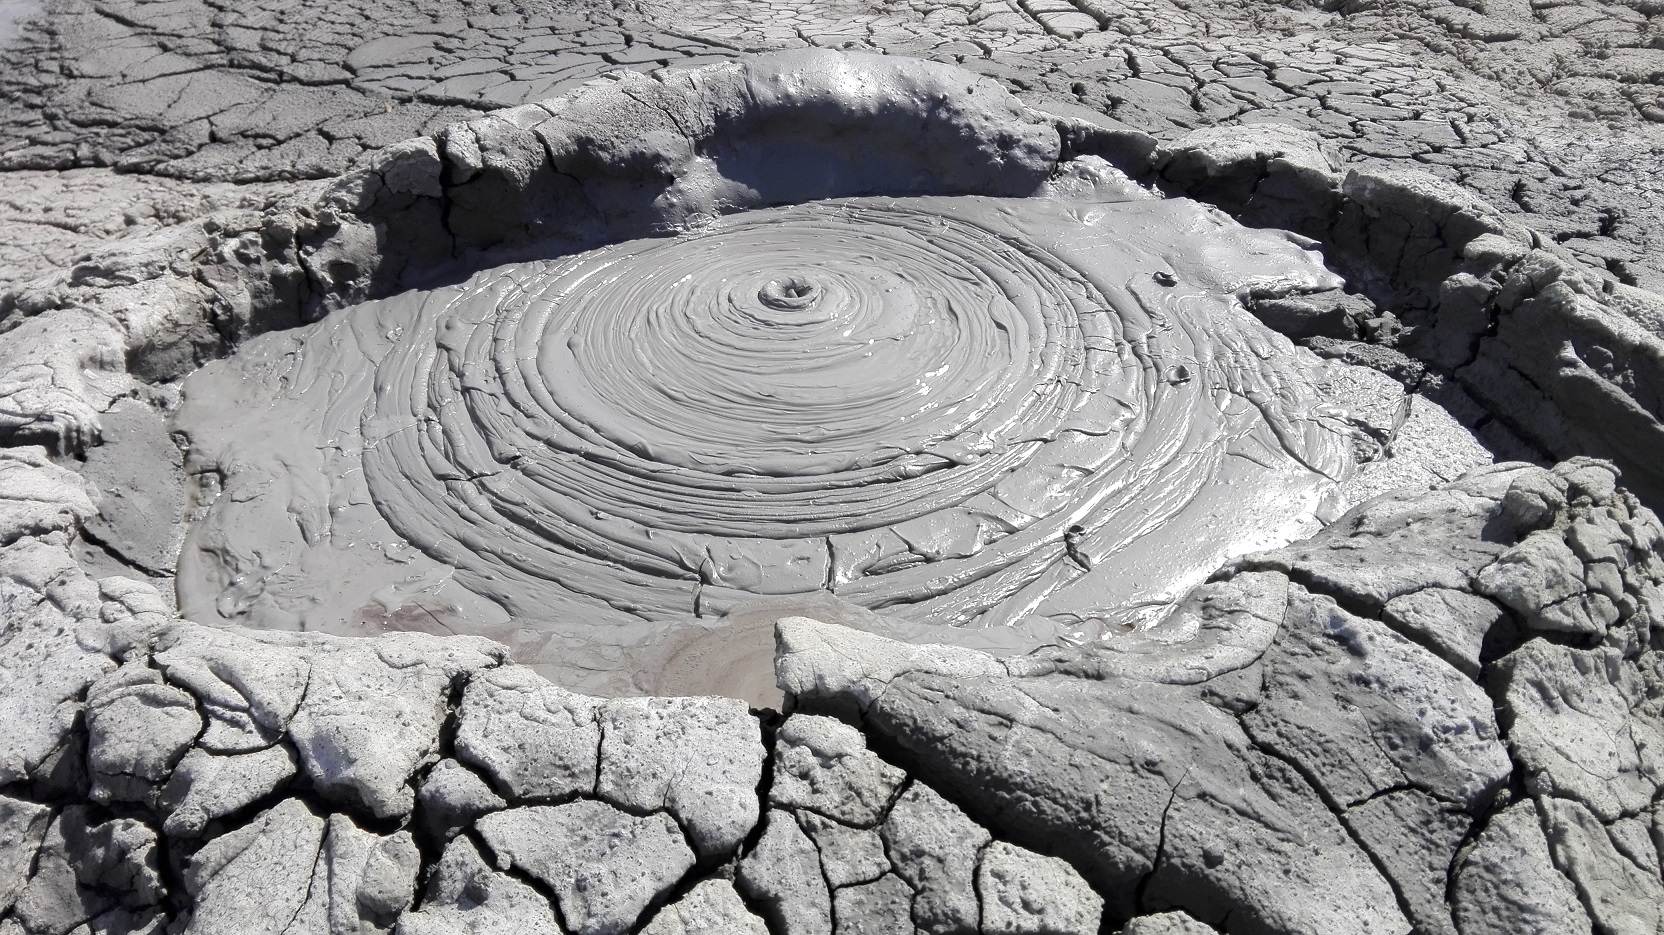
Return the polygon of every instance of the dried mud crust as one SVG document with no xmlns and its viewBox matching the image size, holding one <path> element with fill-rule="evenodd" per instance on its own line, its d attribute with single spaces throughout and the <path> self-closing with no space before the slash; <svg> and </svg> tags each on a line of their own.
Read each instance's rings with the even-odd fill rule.
<svg viewBox="0 0 1664 935">
<path fill-rule="evenodd" d="M 755 49 L 806 44 L 890 52 L 952 61 L 1001 79 L 1031 103 L 1068 100 L 1164 139 L 1201 127 L 1285 122 L 1310 130 L 1335 145 L 1347 165 L 1413 165 L 1457 183 L 1629 282 L 1657 290 L 1664 282 L 1660 189 L 1653 176 L 1664 138 L 1658 131 L 1664 107 L 1656 81 L 1664 19 L 1650 3 L 1284 2 L 1254 4 L 1005 0 L 959 4 L 818 4 L 812 13 L 785 2 L 718 2 L 678 4 L 668 17 L 687 31 Z"/>
<path fill-rule="evenodd" d="M 949 647 L 907 648 L 797 617 L 781 621 L 778 672 L 800 709 L 837 711 L 866 729 L 876 750 L 919 773 L 997 832 L 1068 858 L 1105 897 L 1111 915 L 1131 916 L 1175 906 L 1227 932 L 1644 932 L 1658 924 L 1656 850 L 1659 622 L 1656 520 L 1613 486 L 1610 466 L 1582 459 L 1543 469 L 1499 464 L 1428 492 L 1403 491 L 1359 506 L 1311 540 L 1237 561 L 1192 595 L 1187 606 L 1207 631 L 1248 632 L 1256 619 L 1276 622 L 1236 664 L 1182 676 L 1166 666 L 1195 650 L 1145 650 L 1146 669 L 1060 652 L 1004 661 Z"/>
<path fill-rule="evenodd" d="M 778 4 L 729 2 L 659 5 L 544 4 L 507 10 L 471 3 L 300 5 L 254 11 L 199 1 L 162 5 L 52 0 L 0 53 L 0 167 L 42 169 L 113 166 L 124 172 L 221 183 L 320 178 L 341 174 L 361 154 L 476 113 L 546 99 L 617 66 L 642 70 L 699 63 L 750 51 L 807 46 L 860 49 L 937 59 L 996 76 L 1033 103 L 1061 99 L 1112 116 L 1164 139 L 1197 127 L 1287 120 L 1334 142 L 1348 164 L 1416 165 L 1470 189 L 1630 284 L 1660 287 L 1664 202 L 1654 176 L 1660 157 L 1660 14 L 1647 3 L 1505 4 L 1410 3 L 1210 5 L 1003 0 L 958 4 Z"/>
<path fill-rule="evenodd" d="M 591 698 L 558 689 L 483 640 L 404 633 L 372 640 L 207 628 L 177 620 L 146 583 L 82 573 L 70 552 L 75 520 L 91 512 L 68 473 L 15 448 L 7 461 L 0 561 L 6 716 L 0 727 L 0 930 L 195 932 L 945 932 L 1250 932 L 1323 933 L 1651 931 L 1660 908 L 1657 799 L 1664 783 L 1659 712 L 1664 531 L 1601 461 L 1492 466 L 1431 490 L 1393 493 L 1361 505 L 1313 539 L 1234 562 L 1174 610 L 1190 640 L 1133 641 L 1093 653 L 1065 648 L 1002 660 L 964 648 L 907 644 L 797 616 L 779 622 L 777 671 L 792 713 L 783 717 L 724 698 Z"/>
<path fill-rule="evenodd" d="M 89 251 L 113 241 L 142 235 L 231 208 L 258 209 L 288 193 L 290 186 L 283 183 L 228 184 L 195 182 L 150 175 L 118 174 L 106 169 L 93 168 L 66 170 L 13 170 L 0 175 L 0 284 L 0 291 L 71 266 Z"/>
<path fill-rule="evenodd" d="M 1664 532 L 1608 462 L 1576 457 L 1550 469 L 1511 463 L 1365 502 L 1310 540 L 1236 561 L 1171 609 L 1157 638 L 1001 659 L 969 649 L 899 643 L 804 618 L 780 621 L 777 672 L 790 701 L 784 717 L 720 699 L 594 699 L 568 692 L 506 662 L 497 643 L 405 633 L 371 640 L 210 629 L 179 621 L 149 583 L 87 573 L 76 553 L 101 507 L 71 453 L 98 441 L 110 402 L 192 368 L 247 336 L 400 288 L 429 262 L 484 267 L 559 235 L 574 243 L 673 226 L 710 208 L 736 211 L 771 201 L 706 202 L 687 139 L 767 142 L 768 107 L 710 114 L 690 77 L 607 81 L 557 105 L 516 109 L 391 147 L 365 169 L 277 204 L 137 238 L 12 296 L 5 366 L 11 446 L 0 450 L 0 661 L 7 685 L 0 736 L 0 931 L 576 931 L 1315 933 L 1653 931 L 1659 927 L 1660 556 Z M 1491 419 L 1552 451 L 1599 450 L 1627 463 L 1626 484 L 1656 493 L 1656 297 L 1630 288 L 1433 176 L 1340 167 L 1313 137 L 1284 129 L 1189 134 L 1168 143 L 1099 119 L 1031 108 L 955 72 L 889 60 L 859 67 L 960 88 L 910 158 L 963 171 L 966 187 L 1009 196 L 1067 172 L 1122 173 L 1312 237 L 1365 296 L 1283 295 L 1256 311 L 1332 354 L 1365 360 L 1419 394 L 1459 385 L 1492 408 Z M 773 76 L 840 75 L 848 60 L 785 57 L 702 73 L 697 88 L 768 88 Z M 867 118 L 845 128 L 854 148 L 886 125 Z M 669 125 L 651 149 L 607 148 Z M 578 226 L 550 230 L 549 208 Z"/>
</svg>

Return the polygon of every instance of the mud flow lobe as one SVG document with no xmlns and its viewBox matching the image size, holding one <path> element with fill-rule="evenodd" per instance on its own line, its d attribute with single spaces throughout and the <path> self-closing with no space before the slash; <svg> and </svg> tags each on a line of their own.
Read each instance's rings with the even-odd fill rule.
<svg viewBox="0 0 1664 935">
<path fill-rule="evenodd" d="M 1010 648 L 1134 626 L 1229 555 L 1307 530 L 1314 506 L 1350 468 L 1345 439 L 1327 422 L 1310 373 L 1316 361 L 1246 315 L 1233 293 L 1258 283 L 1321 289 L 1333 278 L 1283 235 L 1246 229 L 1183 199 L 1100 204 L 962 197 L 827 202 L 741 214 L 685 236 L 623 243 L 569 258 L 495 268 L 461 286 L 405 295 L 343 311 L 308 329 L 264 338 L 192 378 L 179 422 L 197 459 L 217 465 L 226 486 L 193 531 L 179 580 L 190 615 L 353 632 L 389 627 L 482 633 L 508 642 L 522 659 L 591 689 L 639 690 L 692 640 L 709 642 L 734 608 L 820 596 L 901 618 L 914 638 Z"/>
</svg>

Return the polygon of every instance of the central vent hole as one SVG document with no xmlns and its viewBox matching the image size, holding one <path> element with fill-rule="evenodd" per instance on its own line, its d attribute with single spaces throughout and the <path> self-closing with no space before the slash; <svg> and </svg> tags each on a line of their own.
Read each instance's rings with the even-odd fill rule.
<svg viewBox="0 0 1664 935">
<path fill-rule="evenodd" d="M 805 277 L 796 275 L 774 279 L 765 284 L 759 292 L 759 300 L 767 306 L 778 309 L 803 309 L 814 303 L 820 294 L 819 286 Z"/>
</svg>

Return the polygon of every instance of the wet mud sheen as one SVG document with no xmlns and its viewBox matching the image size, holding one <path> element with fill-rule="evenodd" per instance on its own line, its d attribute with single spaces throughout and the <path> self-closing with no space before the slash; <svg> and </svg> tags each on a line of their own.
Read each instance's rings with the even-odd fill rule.
<svg viewBox="0 0 1664 935">
<path fill-rule="evenodd" d="M 724 615 L 757 601 L 835 600 L 909 621 L 912 638 L 1019 650 L 1139 627 L 1228 555 L 1298 536 L 1351 467 L 1346 436 L 1316 391 L 1316 360 L 1244 313 L 1234 294 L 1250 288 L 1329 288 L 1335 280 L 1285 234 L 1250 230 L 1185 199 L 1119 202 L 934 197 L 848 200 L 748 212 L 677 237 L 627 242 L 567 258 L 499 267 L 456 287 L 407 294 L 343 311 L 309 329 L 263 338 L 191 379 L 178 424 L 224 484 L 193 530 L 180 576 L 183 609 L 194 617 L 356 632 L 377 626 L 480 633 L 508 641 L 522 659 L 591 688 L 615 675 L 657 685 L 688 639 L 711 640 Z"/>
</svg>

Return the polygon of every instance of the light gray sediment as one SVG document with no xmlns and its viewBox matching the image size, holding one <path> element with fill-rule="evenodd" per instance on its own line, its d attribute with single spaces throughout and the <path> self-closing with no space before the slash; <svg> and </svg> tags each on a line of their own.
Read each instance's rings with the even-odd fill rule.
<svg viewBox="0 0 1664 935">
<path fill-rule="evenodd" d="M 577 931 L 1386 933 L 1648 931 L 1658 928 L 1663 528 L 1624 484 L 1657 490 L 1649 376 L 1659 341 L 1631 327 L 1658 305 L 1425 175 L 1369 170 L 1342 175 L 1313 140 L 1284 128 L 1197 134 L 1163 146 L 1112 124 L 1042 115 L 949 68 L 817 53 L 608 84 L 401 144 L 324 196 L 134 241 L 63 279 L 24 288 L 1 349 L 8 437 L 53 445 L 0 448 L 0 675 L 23 690 L 0 693 L 0 863 L 25 879 L 0 884 L 0 933 Z M 192 445 L 197 493 L 256 527 L 292 528 L 293 553 L 247 541 L 237 523 L 199 524 L 211 558 L 221 548 L 245 575 L 218 578 L 211 614 L 253 609 L 270 630 L 181 621 L 149 580 L 108 575 L 102 564 L 165 537 L 105 502 L 124 476 L 125 420 L 147 384 L 333 307 L 331 319 L 262 341 L 195 379 L 283 405 L 326 430 L 294 435 L 275 417 L 239 452 Z M 805 593 L 761 527 L 865 522 L 822 487 L 846 476 L 915 493 L 930 522 L 839 587 L 927 591 L 920 620 L 890 619 L 824 589 Z M 867 359 L 838 343 L 766 340 L 813 333 L 837 283 L 866 282 L 908 252 L 868 250 L 865 264 L 754 240 L 753 221 L 790 219 L 825 240 L 828 216 L 884 245 L 903 232 L 951 259 L 972 226 L 997 263 L 931 264 L 925 298 L 874 286 L 879 325 L 901 307 L 935 314 Z M 727 615 L 656 620 L 630 595 L 640 578 L 545 631 L 513 623 L 490 589 L 570 582 L 525 543 L 629 566 L 663 562 Z M 961 556 L 929 488 L 1005 458 L 1018 492 L 1056 493 L 1090 518 L 1074 536 L 1054 510 Z M 708 418 L 729 401 L 744 413 L 822 393 L 784 343 L 864 387 L 914 386 L 984 404 L 989 437 L 879 392 L 862 408 L 823 406 L 819 442 L 788 421 Z M 1239 524 L 1254 501 L 1311 504 L 1359 461 L 1338 496 L 1362 501 L 1311 537 L 1227 561 L 1205 512 Z M 1103 544 L 1149 516 L 1175 582 L 1130 628 L 1099 624 L 1141 576 L 1135 552 Z M 1099 516 L 1094 473 L 1042 481 L 1069 436 L 1123 447 L 1125 509 Z M 813 144 L 808 164 L 831 167 L 923 117 L 928 144 L 812 182 L 740 158 Z M 1215 211 L 1139 188 L 1128 176 L 1201 196 L 1253 223 L 1305 232 L 1357 292 L 1340 292 L 1301 238 L 1242 229 Z M 342 616 L 271 597 L 331 574 L 366 578 Z M 651 510 L 670 532 L 608 538 L 601 518 L 507 526 L 592 505 L 611 516 Z M 731 689 L 786 713 L 750 710 L 738 699 L 592 698 L 573 683 L 624 691 Z M 1633 473 L 1584 456 L 1547 468 L 1490 459 L 1527 446 L 1618 453 Z M 721 279 L 728 250 L 792 260 L 726 274 L 735 287 L 706 303 L 677 291 Z M 713 335 L 749 367 L 738 385 L 680 353 Z M 1010 614 L 1041 593 L 1023 627 L 958 627 L 962 598 Z M 365 306 L 443 259 L 464 283 Z M 1095 434 L 1077 424 L 1105 387 L 1128 417 Z M 685 479 L 719 490 L 774 484 L 752 498 L 700 509 Z M 1003 311 L 966 301 L 1027 282 L 1042 299 Z M 798 131 L 841 106 L 849 149 Z M 505 641 L 405 632 L 358 640 L 330 634 L 468 626 Z M 776 200 L 857 195 L 881 181 L 892 197 L 763 210 Z M 1141 210 L 1214 251 L 1167 251 L 1172 228 L 1129 223 Z M 511 659 L 556 656 L 561 688 Z M 1038 374 L 1061 373 L 1053 394 L 1020 392 Z M 1139 462 L 1139 446 L 1166 441 L 1176 453 Z M 560 534 L 503 545 L 504 528 Z M 1031 558 L 1049 570 L 1012 590 Z M 1268 287 L 1268 266 L 1304 272 Z M 1324 363 L 1264 327 L 1296 334 Z"/>
<path fill-rule="evenodd" d="M 457 286 L 344 309 L 311 328 L 264 337 L 188 379 L 174 427 L 186 439 L 192 475 L 213 479 L 212 502 L 192 526 L 178 588 L 185 614 L 197 620 L 352 633 L 386 627 L 482 633 L 515 645 L 516 658 L 576 687 L 605 688 L 593 676 L 655 669 L 665 632 L 689 617 L 718 617 L 752 599 L 829 592 L 843 601 L 933 626 L 932 640 L 1024 627 L 1031 645 L 1074 632 L 1136 626 L 1231 556 L 1309 531 L 1354 471 L 1351 423 L 1318 390 L 1325 364 L 1246 314 L 1237 294 L 1317 291 L 1338 283 L 1305 249 L 1282 234 L 1249 230 L 1192 201 L 1116 195 L 1110 200 L 949 198 L 835 202 L 747 213 L 674 238 L 634 241 L 565 259 L 496 269 Z"/>
<path fill-rule="evenodd" d="M 41 12 L 39 6 L 29 0 L 0 0 L 0 45 L 8 44 L 20 37 L 23 25 L 27 20 Z"/>
</svg>

